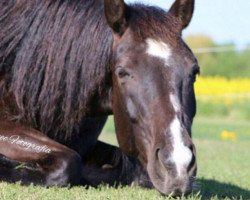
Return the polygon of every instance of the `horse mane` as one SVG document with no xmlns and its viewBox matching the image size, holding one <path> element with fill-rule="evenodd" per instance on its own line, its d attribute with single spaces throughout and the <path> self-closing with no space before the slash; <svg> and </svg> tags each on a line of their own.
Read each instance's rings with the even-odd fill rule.
<svg viewBox="0 0 250 200">
<path fill-rule="evenodd" d="M 88 105 L 97 89 L 102 90 L 104 86 L 106 77 L 110 70 L 109 68 L 112 50 L 112 36 L 111 29 L 107 26 L 103 10 L 103 4 L 102 0 L 10 0 L 1 0 L 0 5 L 0 97 L 2 100 L 7 93 L 11 93 L 14 97 L 16 106 L 18 110 L 18 118 L 31 124 L 44 133 L 54 136 L 58 133 L 64 132 L 66 136 L 70 136 L 77 128 L 88 111 Z M 174 31 L 175 24 L 168 24 L 169 17 L 166 12 L 158 8 L 146 6 L 139 4 L 135 4 L 130 6 L 129 26 L 134 34 L 135 38 L 139 40 L 149 37 L 168 37 L 173 38 L 175 34 Z M 166 30 L 170 33 L 166 35 Z"/>
<path fill-rule="evenodd" d="M 13 94 L 18 108 L 18 114 L 21 119 L 34 125 L 46 134 L 64 132 L 68 135 L 77 127 L 88 110 L 88 103 L 98 88 L 100 89 L 109 70 L 112 38 L 111 30 L 107 27 L 103 11 L 103 3 L 99 0 L 37 0 L 33 1 L 27 0 L 1 0 L 0 5 L 0 58 L 1 98 L 3 98 L 3 91 L 7 90 Z"/>
</svg>

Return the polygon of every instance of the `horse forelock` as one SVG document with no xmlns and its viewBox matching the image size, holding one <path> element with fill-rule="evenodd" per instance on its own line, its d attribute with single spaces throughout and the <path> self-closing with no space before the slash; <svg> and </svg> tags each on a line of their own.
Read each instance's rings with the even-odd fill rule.
<svg viewBox="0 0 250 200">
<path fill-rule="evenodd" d="M 163 40 L 167 41 L 173 45 L 175 44 L 174 39 L 179 36 L 178 30 L 177 29 L 177 25 L 178 21 L 170 15 L 164 10 L 158 7 L 145 5 L 136 3 L 130 7 L 129 24 L 129 26 L 133 33 L 135 38 L 136 39 L 144 41 L 148 38 L 151 38 L 157 40 Z"/>
<path fill-rule="evenodd" d="M 111 31 L 106 25 L 101 1 L 56 1 L 52 0 L 44 1 L 38 1 L 31 3 L 23 0 L 21 4 L 14 0 L 4 0 L 5 6 L 1 5 L 4 9 L 0 13 L 0 17 L 6 17 L 6 20 L 0 21 L 0 27 L 4 29 L 0 32 L 0 61 L 2 61 L 1 68 L 11 67 L 11 78 L 9 86 L 9 90 L 13 92 L 20 114 L 27 120 L 38 127 L 45 133 L 53 132 L 53 134 L 60 132 L 71 134 L 78 125 L 88 110 L 87 109 L 91 97 L 96 92 L 97 88 L 101 88 L 108 72 L 108 67 L 111 50 L 111 44 L 112 38 Z M 12 65 L 8 66 L 4 65 L 9 57 L 14 57 Z M 7 13 L 3 11 L 8 9 L 11 11 Z M 9 6 L 13 6 L 12 10 Z"/>
</svg>

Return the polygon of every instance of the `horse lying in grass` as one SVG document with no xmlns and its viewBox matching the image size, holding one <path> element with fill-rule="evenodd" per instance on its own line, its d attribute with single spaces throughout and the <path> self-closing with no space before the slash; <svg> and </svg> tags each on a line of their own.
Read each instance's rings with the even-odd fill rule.
<svg viewBox="0 0 250 200">
<path fill-rule="evenodd" d="M 194 9 L 194 0 L 176 0 L 168 12 L 159 8 L 138 4 L 128 5 L 122 0 L 1 0 L 0 5 L 0 142 L 0 179 L 9 182 L 20 181 L 24 184 L 59 185 L 97 185 L 101 183 L 112 184 L 116 183 L 127 184 L 135 183 L 147 187 L 153 187 L 163 194 L 179 195 L 188 193 L 192 190 L 195 179 L 196 169 L 195 149 L 191 139 L 191 126 L 196 107 L 193 86 L 199 67 L 193 54 L 181 37 L 182 30 L 189 25 Z M 107 117 L 114 114 L 115 127 L 119 148 L 97 141 Z"/>
</svg>

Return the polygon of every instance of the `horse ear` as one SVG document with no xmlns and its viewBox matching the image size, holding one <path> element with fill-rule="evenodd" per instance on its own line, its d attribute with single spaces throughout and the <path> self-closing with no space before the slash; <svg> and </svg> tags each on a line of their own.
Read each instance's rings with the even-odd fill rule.
<svg viewBox="0 0 250 200">
<path fill-rule="evenodd" d="M 127 27 L 126 14 L 127 6 L 124 1 L 125 0 L 104 0 L 104 9 L 106 18 L 109 25 L 113 30 L 116 33 L 120 35 L 122 35 L 125 31 Z"/>
<path fill-rule="evenodd" d="M 176 0 L 170 9 L 169 12 L 171 15 L 179 20 L 179 22 L 181 30 L 182 30 L 188 26 L 192 18 L 193 13 L 194 9 L 194 4 L 195 0 Z"/>
</svg>

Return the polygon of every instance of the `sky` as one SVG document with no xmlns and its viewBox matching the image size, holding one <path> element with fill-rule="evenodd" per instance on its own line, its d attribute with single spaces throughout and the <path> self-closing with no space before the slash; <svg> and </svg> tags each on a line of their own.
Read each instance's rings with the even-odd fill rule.
<svg viewBox="0 0 250 200">
<path fill-rule="evenodd" d="M 235 43 L 237 47 L 241 48 L 250 43 L 250 0 L 196 0 L 195 5 L 195 9 L 194 13 L 193 18 L 188 28 L 183 32 L 184 36 L 190 34 L 196 34 L 203 33 L 207 34 L 212 37 L 214 41 L 221 44 L 231 42 Z M 140 2 L 151 5 L 156 5 L 165 9 L 169 9 L 172 4 L 175 0 L 124 0 L 127 2 Z"/>
</svg>

